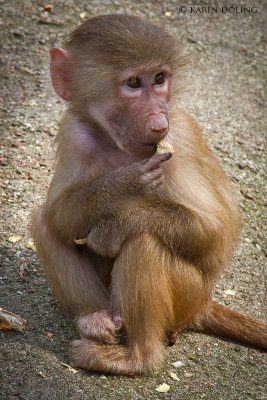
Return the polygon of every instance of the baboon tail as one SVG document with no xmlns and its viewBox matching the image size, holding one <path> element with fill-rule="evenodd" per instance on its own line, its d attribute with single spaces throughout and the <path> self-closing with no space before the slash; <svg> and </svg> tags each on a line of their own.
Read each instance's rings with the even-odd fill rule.
<svg viewBox="0 0 267 400">
<path fill-rule="evenodd" d="M 225 337 L 242 342 L 245 342 L 263 349 L 267 349 L 267 325 L 264 323 L 257 320 L 238 313 L 225 307 L 214 301 L 211 301 L 204 314 L 200 315 L 194 325 L 196 329 L 203 332 Z"/>
</svg>

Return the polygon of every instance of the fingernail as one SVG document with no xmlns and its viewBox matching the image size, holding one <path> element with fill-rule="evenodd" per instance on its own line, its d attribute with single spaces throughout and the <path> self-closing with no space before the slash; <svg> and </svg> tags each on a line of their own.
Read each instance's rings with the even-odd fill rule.
<svg viewBox="0 0 267 400">
<path fill-rule="evenodd" d="M 172 156 L 172 153 L 170 152 L 166 153 L 165 154 L 165 158 L 168 159 Z"/>
</svg>

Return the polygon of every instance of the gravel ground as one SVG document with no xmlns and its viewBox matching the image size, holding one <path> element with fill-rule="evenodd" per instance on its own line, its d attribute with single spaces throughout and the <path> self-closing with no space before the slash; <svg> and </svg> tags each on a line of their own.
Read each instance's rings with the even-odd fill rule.
<svg viewBox="0 0 267 400">
<path fill-rule="evenodd" d="M 251 347 L 196 333 L 187 332 L 180 335 L 176 346 L 167 349 L 165 362 L 160 370 L 153 374 L 135 378 L 121 377 L 90 373 L 80 370 L 75 374 L 59 363 L 68 361 L 66 353 L 69 341 L 77 336 L 72 322 L 64 317 L 62 310 L 48 288 L 35 251 L 26 247 L 31 239 L 27 227 L 31 210 L 43 201 L 52 175 L 55 150 L 53 144 L 59 120 L 64 108 L 64 103 L 54 95 L 49 83 L 48 68 L 49 48 L 62 44 L 65 35 L 85 17 L 106 13 L 131 13 L 145 17 L 157 23 L 164 23 L 175 34 L 178 28 L 185 32 L 185 50 L 192 58 L 192 68 L 188 74 L 189 89 L 183 104 L 202 127 L 210 147 L 214 150 L 235 187 L 244 222 L 239 245 L 230 269 L 215 287 L 214 295 L 220 302 L 246 314 L 264 320 L 264 272 L 266 249 L 264 242 L 264 138 L 266 119 L 264 114 L 266 59 L 266 42 L 264 38 L 267 16 L 262 1 L 245 2 L 246 7 L 256 6 L 258 13 L 244 12 L 237 1 L 223 2 L 223 6 L 235 5 L 229 10 L 221 9 L 222 3 L 215 0 L 212 5 L 218 8 L 218 13 L 205 12 L 200 8 L 176 1 L 142 1 L 110 0 L 102 1 L 62 0 L 51 2 L 52 10 L 45 11 L 42 1 L 0 0 L 1 14 L 0 96 L 1 128 L 1 203 L 2 207 L 0 285 L 0 306 L 27 319 L 27 328 L 24 334 L 11 331 L 0 331 L 0 399 L 45 400 L 68 400 L 121 399 L 125 400 L 156 399 L 225 400 L 266 399 L 266 359 L 264 353 Z M 164 382 L 170 385 L 169 393 L 156 393 L 155 388 Z M 185 365 L 177 370 L 171 364 L 180 359 Z M 180 381 L 172 380 L 169 371 L 177 372 Z M 21 236 L 20 240 L 12 244 L 7 238 Z M 186 4 L 187 12 L 181 13 L 179 7 Z M 200 7 L 211 5 L 207 2 L 198 1 Z"/>
</svg>

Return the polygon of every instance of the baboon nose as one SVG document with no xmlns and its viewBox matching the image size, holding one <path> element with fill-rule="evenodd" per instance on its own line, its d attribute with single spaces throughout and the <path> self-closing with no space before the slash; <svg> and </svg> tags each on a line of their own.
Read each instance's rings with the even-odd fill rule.
<svg viewBox="0 0 267 400">
<path fill-rule="evenodd" d="M 156 136 L 164 137 L 165 134 L 168 130 L 168 120 L 165 114 L 161 113 L 157 115 L 155 115 L 150 117 L 149 122 L 149 129 L 151 132 L 152 133 L 158 135 Z"/>
</svg>

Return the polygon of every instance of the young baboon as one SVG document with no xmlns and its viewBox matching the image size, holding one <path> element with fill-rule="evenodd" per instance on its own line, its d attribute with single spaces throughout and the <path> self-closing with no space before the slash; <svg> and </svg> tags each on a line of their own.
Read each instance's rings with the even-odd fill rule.
<svg viewBox="0 0 267 400">
<path fill-rule="evenodd" d="M 51 51 L 51 79 L 56 92 L 62 98 L 69 102 L 69 108 L 61 124 L 57 139 L 58 144 L 56 169 L 45 204 L 35 212 L 32 221 L 32 232 L 41 261 L 52 289 L 65 308 L 77 317 L 77 325 L 81 338 L 71 344 L 71 356 L 75 364 L 84 368 L 124 374 L 152 370 L 162 359 L 167 334 L 189 327 L 247 342 L 263 348 L 267 346 L 266 325 L 227 309 L 210 299 L 214 281 L 226 266 L 237 238 L 239 226 L 239 213 L 232 196 L 231 186 L 216 159 L 204 141 L 199 126 L 176 104 L 180 93 L 181 73 L 186 62 L 180 50 L 180 39 L 176 40 L 163 29 L 136 17 L 120 15 L 104 15 L 87 20 L 72 33 L 64 49 L 54 47 Z M 166 151 L 157 152 L 158 144 L 164 139 L 170 146 Z"/>
</svg>

